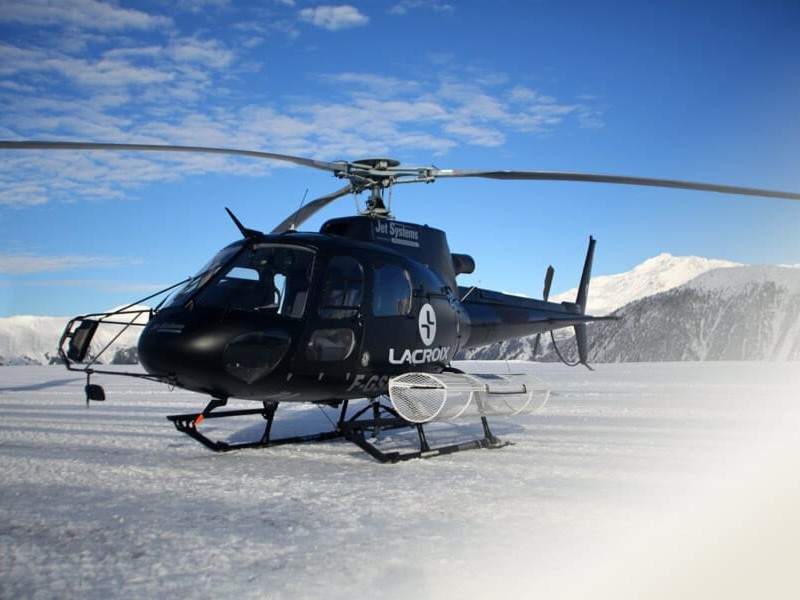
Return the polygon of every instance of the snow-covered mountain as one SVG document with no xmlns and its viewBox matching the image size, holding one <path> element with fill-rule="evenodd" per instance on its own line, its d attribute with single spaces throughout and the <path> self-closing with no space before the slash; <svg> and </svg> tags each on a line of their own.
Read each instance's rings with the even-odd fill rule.
<svg viewBox="0 0 800 600">
<path fill-rule="evenodd" d="M 69 321 L 67 317 L 19 316 L 0 318 L 0 366 L 11 365 L 44 365 L 62 362 L 57 349 L 63 330 Z M 96 352 L 108 344 L 112 344 L 106 355 L 109 359 L 99 362 L 131 362 L 135 357 L 135 347 L 141 327 L 132 327 L 123 333 L 112 343 L 113 339 L 122 327 L 106 324 L 98 329 L 91 346 L 91 352 Z"/>
<path fill-rule="evenodd" d="M 668 253 L 664 253 L 647 260 L 625 273 L 593 277 L 590 283 L 587 313 L 599 316 L 606 315 L 621 307 L 641 298 L 669 290 L 689 282 L 701 274 L 714 269 L 741 266 L 740 264 L 723 260 L 702 258 L 693 256 L 685 257 L 676 257 Z M 550 298 L 556 302 L 574 302 L 577 294 L 577 287 Z"/>
<path fill-rule="evenodd" d="M 13 316 L 5 318 L 0 318 L 0 365 L 50 364 L 57 361 L 58 357 L 57 347 L 61 334 L 69 319 L 63 317 Z"/>
<path fill-rule="evenodd" d="M 622 322 L 597 324 L 591 328 L 590 340 L 596 362 L 605 362 L 699 360 L 762 360 L 781 361 L 800 360 L 800 268 L 790 267 L 744 266 L 710 271 L 677 288 L 633 302 L 617 312 L 623 317 Z"/>
<path fill-rule="evenodd" d="M 622 362 L 704 360 L 766 360 L 777 361 L 800 360 L 800 268 L 771 266 L 735 266 L 727 264 L 722 268 L 709 270 L 683 284 L 659 293 L 639 298 L 616 310 L 612 307 L 612 313 L 621 316 L 621 320 L 591 324 L 588 328 L 590 362 Z M 532 359 L 534 336 L 483 348 L 470 354 L 473 359 Z M 575 360 L 576 351 L 570 328 L 555 340 L 567 360 Z M 543 336 L 539 360 L 554 361 L 558 359 L 548 336 Z M 671 258 L 668 262 L 679 266 L 681 259 Z M 593 292 L 594 279 L 590 285 L 590 299 Z M 641 283 L 631 278 L 632 286 Z M 628 278 L 630 273 L 614 277 Z M 701 264 L 690 258 L 690 264 Z"/>
</svg>

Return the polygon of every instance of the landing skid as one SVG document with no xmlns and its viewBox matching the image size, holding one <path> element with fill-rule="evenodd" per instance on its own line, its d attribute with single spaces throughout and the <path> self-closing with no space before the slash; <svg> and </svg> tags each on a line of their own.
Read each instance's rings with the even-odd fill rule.
<svg viewBox="0 0 800 600">
<path fill-rule="evenodd" d="M 481 417 L 484 434 L 484 438 L 438 447 L 430 447 L 423 424 L 412 423 L 404 419 L 391 407 L 375 399 L 348 418 L 347 413 L 349 404 L 346 400 L 342 402 L 339 418 L 333 430 L 312 434 L 272 439 L 271 433 L 278 402 L 263 402 L 263 408 L 217 411 L 226 404 L 226 400 L 212 399 L 201 413 L 171 415 L 167 417 L 177 429 L 215 452 L 224 452 L 247 448 L 261 448 L 289 444 L 325 441 L 341 438 L 348 440 L 382 463 L 394 463 L 419 458 L 428 458 L 467 450 L 483 448 L 492 449 L 507 446 L 511 443 L 501 441 L 492 434 L 485 417 Z M 200 432 L 198 428 L 202 420 L 235 417 L 259 414 L 266 421 L 263 434 L 258 441 L 234 443 L 212 439 Z M 384 451 L 377 445 L 377 438 L 382 432 L 405 428 L 416 429 L 419 442 L 419 450 L 399 451 Z M 371 418 L 364 417 L 371 410 Z"/>
<path fill-rule="evenodd" d="M 263 408 L 253 409 L 231 410 L 212 412 L 226 404 L 224 400 L 212 399 L 206 407 L 203 412 L 168 416 L 168 420 L 172 421 L 176 428 L 215 452 L 224 452 L 247 448 L 257 448 L 307 442 L 332 440 L 344 436 L 341 432 L 336 430 L 314 434 L 287 437 L 275 439 L 271 438 L 271 430 L 278 402 L 263 402 Z M 248 415 L 259 415 L 266 421 L 264 432 L 258 441 L 232 443 L 223 441 L 213 440 L 199 431 L 198 426 L 203 420 L 244 416 Z"/>
<path fill-rule="evenodd" d="M 354 443 L 377 460 L 384 463 L 388 462 L 393 463 L 419 458 L 428 458 L 455 453 L 460 451 L 484 448 L 489 450 L 511 445 L 511 442 L 503 442 L 490 433 L 483 438 L 460 443 L 432 448 L 429 444 L 422 424 L 412 424 L 399 417 L 395 419 L 363 420 L 354 425 L 347 423 L 340 426 L 348 440 Z M 397 451 L 385 452 L 365 437 L 365 431 L 372 429 L 375 423 L 394 422 L 399 422 L 395 427 L 409 427 L 416 428 L 419 439 L 420 450 L 401 452 Z M 488 425 L 483 416 L 484 430 L 488 432 Z"/>
</svg>

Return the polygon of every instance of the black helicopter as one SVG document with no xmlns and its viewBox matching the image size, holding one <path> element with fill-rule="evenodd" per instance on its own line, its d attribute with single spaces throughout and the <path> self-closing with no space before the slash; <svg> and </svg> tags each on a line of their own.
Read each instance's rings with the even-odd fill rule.
<svg viewBox="0 0 800 600">
<path fill-rule="evenodd" d="M 97 150 L 217 153 L 285 161 L 330 172 L 348 184 L 299 208 L 269 233 L 247 228 L 226 208 L 242 236 L 215 255 L 195 276 L 119 310 L 72 318 L 62 336 L 58 349 L 68 369 L 85 372 L 87 401 L 105 399 L 103 388 L 90 382 L 94 373 L 142 377 L 211 396 L 202 413 L 169 416 L 177 428 L 215 451 L 345 437 L 382 461 L 397 461 L 473 448 L 505 445 L 490 432 L 486 416 L 515 413 L 529 404 L 541 405 L 543 398 L 533 399 L 536 383 L 524 375 L 503 377 L 462 373 L 452 367 L 453 358 L 462 351 L 505 340 L 574 327 L 579 363 L 588 367 L 586 324 L 605 318 L 585 314 L 595 241 L 591 236 L 575 303 L 547 301 L 554 271 L 548 268 L 542 301 L 457 284 L 457 275 L 472 273 L 476 265 L 470 255 L 451 253 L 443 230 L 395 220 L 383 199 L 393 185 L 460 177 L 520 180 L 578 181 L 653 186 L 800 200 L 800 194 L 759 189 L 671 180 L 579 173 L 497 170 L 445 170 L 432 167 L 409 167 L 387 158 L 329 162 L 266 152 L 203 147 L 44 141 L 2 141 L 0 149 L 35 150 Z M 138 343 L 138 357 L 146 374 L 97 369 L 99 353 L 89 356 L 91 341 L 100 325 L 143 326 Z M 309 402 L 341 408 L 333 431 L 273 440 L 271 430 L 279 402 Z M 267 420 L 261 439 L 237 444 L 212 440 L 197 428 L 204 419 L 255 414 Z M 433 449 L 428 443 L 423 423 L 469 413 L 482 419 L 483 438 Z M 327 220 L 318 232 L 301 232 L 296 229 L 317 211 L 342 196 L 367 192 L 366 210 L 355 216 Z M 380 430 L 416 426 L 420 449 L 406 453 L 381 451 L 371 440 Z M 261 402 L 260 409 L 219 410 L 231 397 Z M 348 417 L 349 401 L 370 398 L 366 406 Z M 141 309 L 140 305 L 163 296 L 156 308 Z M 389 396 L 391 406 L 379 401 Z"/>
</svg>

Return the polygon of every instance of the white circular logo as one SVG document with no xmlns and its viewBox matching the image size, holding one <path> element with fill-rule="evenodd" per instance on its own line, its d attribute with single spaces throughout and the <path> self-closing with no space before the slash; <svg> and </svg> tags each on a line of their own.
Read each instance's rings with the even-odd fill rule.
<svg viewBox="0 0 800 600">
<path fill-rule="evenodd" d="M 432 306 L 426 303 L 421 309 L 419 314 L 418 321 L 419 334 L 425 346 L 430 346 L 434 341 L 436 333 L 436 314 Z"/>
</svg>

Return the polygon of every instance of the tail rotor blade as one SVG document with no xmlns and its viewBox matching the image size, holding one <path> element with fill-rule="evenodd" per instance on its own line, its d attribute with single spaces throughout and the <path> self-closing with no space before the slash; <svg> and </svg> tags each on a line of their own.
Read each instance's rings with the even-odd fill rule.
<svg viewBox="0 0 800 600">
<path fill-rule="evenodd" d="M 586 256 L 576 301 L 580 311 L 585 314 L 587 309 L 588 292 L 591 276 L 594 252 L 596 241 L 594 237 L 590 236 L 589 243 Z M 588 340 L 586 324 L 574 325 L 575 336 L 578 350 L 579 363 L 592 370 L 588 362 Z"/>
<path fill-rule="evenodd" d="M 546 273 L 543 294 L 543 298 L 546 302 L 548 300 L 554 274 L 554 268 L 551 264 L 546 271 Z"/>
<path fill-rule="evenodd" d="M 554 268 L 551 264 L 547 269 L 545 279 L 543 293 L 544 302 L 548 300 L 554 274 Z M 539 355 L 540 347 L 540 341 L 541 333 L 538 333 L 535 339 L 533 351 L 533 357 L 535 358 Z"/>
</svg>

